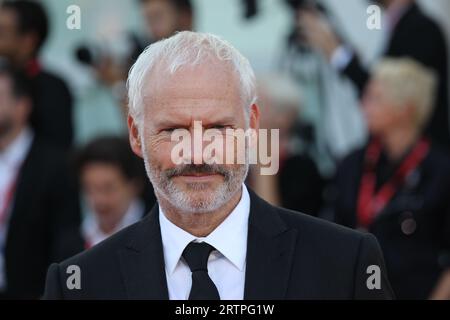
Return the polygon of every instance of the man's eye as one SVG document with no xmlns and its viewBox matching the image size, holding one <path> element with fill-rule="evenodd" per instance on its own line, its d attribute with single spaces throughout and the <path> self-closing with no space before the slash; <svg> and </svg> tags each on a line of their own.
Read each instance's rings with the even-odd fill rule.
<svg viewBox="0 0 450 320">
<path fill-rule="evenodd" d="M 175 128 L 167 128 L 162 130 L 161 131 L 161 132 L 170 133 L 171 133 L 177 129 Z"/>
<path fill-rule="evenodd" d="M 221 130 L 227 129 L 232 127 L 228 125 L 215 125 L 211 128 Z"/>
</svg>

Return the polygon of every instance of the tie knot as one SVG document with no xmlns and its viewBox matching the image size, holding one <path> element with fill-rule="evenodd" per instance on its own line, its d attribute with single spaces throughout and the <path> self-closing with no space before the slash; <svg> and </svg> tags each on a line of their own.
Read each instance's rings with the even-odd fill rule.
<svg viewBox="0 0 450 320">
<path fill-rule="evenodd" d="M 207 271 L 207 265 L 208 259 L 210 254 L 215 248 L 207 243 L 203 242 L 199 243 L 195 242 L 191 242 L 185 248 L 182 255 L 189 267 L 192 272 L 203 270 L 201 271 Z"/>
</svg>

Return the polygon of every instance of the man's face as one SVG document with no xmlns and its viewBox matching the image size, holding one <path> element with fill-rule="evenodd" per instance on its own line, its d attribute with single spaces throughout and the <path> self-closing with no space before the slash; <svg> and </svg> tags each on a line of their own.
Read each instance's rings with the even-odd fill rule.
<svg viewBox="0 0 450 320">
<path fill-rule="evenodd" d="M 17 20 L 16 14 L 12 10 L 4 9 L 0 9 L 0 56 L 10 59 L 14 58 L 17 53 L 19 49 L 21 36 L 18 31 Z"/>
<path fill-rule="evenodd" d="M 7 135 L 14 129 L 17 124 L 19 120 L 19 111 L 18 100 L 12 93 L 12 87 L 11 80 L 5 76 L 0 75 L 0 138 L 1 138 Z"/>
<path fill-rule="evenodd" d="M 133 182 L 125 177 L 117 166 L 110 164 L 101 162 L 88 164 L 84 167 L 81 173 L 81 181 L 83 192 L 89 205 L 95 214 L 99 215 L 103 219 L 115 221 L 124 216 L 130 205 L 137 195 L 136 186 Z"/>
<path fill-rule="evenodd" d="M 177 142 L 171 139 L 172 132 L 177 129 L 187 129 L 194 138 L 194 121 L 201 121 L 202 130 L 216 129 L 223 134 L 219 137 L 226 135 L 226 129 L 245 129 L 248 123 L 240 93 L 238 77 L 227 65 L 214 61 L 193 67 L 189 66 L 180 68 L 174 75 L 164 78 L 156 75 L 167 73 L 162 63 L 153 70 L 144 90 L 144 108 L 142 134 L 142 155 L 145 161 L 147 172 L 158 196 L 163 198 L 182 211 L 196 213 L 211 212 L 218 209 L 231 199 L 241 187 L 248 170 L 248 164 L 207 164 L 203 162 L 202 152 L 206 146 L 205 142 L 199 150 L 194 150 L 194 145 L 197 141 L 192 141 L 191 164 L 175 165 L 171 157 L 172 151 Z M 250 127 L 257 129 L 259 116 L 256 104 L 250 110 Z M 222 154 L 233 151 L 225 148 L 215 155 L 223 159 Z M 201 164 L 195 164 L 193 159 L 200 159 Z"/>
<path fill-rule="evenodd" d="M 174 5 L 170 1 L 162 0 L 152 0 L 150 1 L 145 1 L 143 4 L 143 13 L 146 20 L 149 32 L 155 40 L 160 40 L 169 37 L 175 33 L 178 29 L 178 24 L 179 14 L 176 9 Z"/>
</svg>

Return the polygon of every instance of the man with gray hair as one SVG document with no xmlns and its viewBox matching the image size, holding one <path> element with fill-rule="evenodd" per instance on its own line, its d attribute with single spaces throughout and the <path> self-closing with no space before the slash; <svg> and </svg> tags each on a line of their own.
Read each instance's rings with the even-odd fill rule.
<svg viewBox="0 0 450 320">
<path fill-rule="evenodd" d="M 254 73 L 247 59 L 228 43 L 213 35 L 191 32 L 182 32 L 151 45 L 141 54 L 129 74 L 129 113 L 128 122 L 131 146 L 134 152 L 144 159 L 148 175 L 154 187 L 158 202 L 146 218 L 120 232 L 87 251 L 59 264 L 53 264 L 48 271 L 45 299 L 170 299 L 189 300 L 294 299 L 382 299 L 392 297 L 381 252 L 374 237 L 354 231 L 295 212 L 275 207 L 262 200 L 244 185 L 249 165 L 249 150 L 254 147 L 255 135 L 240 144 L 232 133 L 239 130 L 258 130 L 260 114 L 256 101 Z M 192 143 L 191 148 L 183 150 L 180 163 L 174 157 L 178 139 L 173 140 L 181 131 Z M 198 130 L 214 131 L 214 139 L 198 147 Z M 205 151 L 212 143 L 230 138 L 232 142 L 205 157 Z M 245 161 L 241 163 L 229 155 L 241 147 L 245 149 Z M 219 161 L 226 155 L 226 163 Z"/>
</svg>

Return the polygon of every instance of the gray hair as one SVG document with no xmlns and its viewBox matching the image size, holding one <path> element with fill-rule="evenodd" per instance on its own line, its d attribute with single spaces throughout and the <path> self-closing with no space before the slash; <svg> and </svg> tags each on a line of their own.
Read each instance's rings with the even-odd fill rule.
<svg viewBox="0 0 450 320">
<path fill-rule="evenodd" d="M 143 98 L 142 94 L 145 83 L 146 77 L 151 70 L 159 63 L 164 62 L 167 66 L 167 70 L 170 74 L 174 74 L 179 68 L 185 65 L 198 65 L 206 61 L 212 57 L 219 60 L 228 62 L 238 76 L 241 90 L 241 98 L 245 108 L 246 114 L 248 116 L 251 105 L 256 102 L 256 89 L 254 72 L 248 60 L 236 49 L 230 44 L 217 36 L 211 34 L 186 31 L 182 31 L 167 39 L 161 40 L 148 46 L 140 55 L 130 70 L 127 81 L 129 105 L 129 113 L 137 122 L 139 127 L 142 123 L 143 103 Z"/>
<path fill-rule="evenodd" d="M 380 81 L 390 101 L 400 108 L 407 103 L 412 103 L 416 110 L 415 120 L 418 127 L 423 127 L 429 119 L 434 108 L 435 99 L 437 87 L 437 78 L 434 71 L 424 66 L 418 62 L 410 58 L 385 58 L 375 66 L 373 73 L 373 77 Z"/>
</svg>

